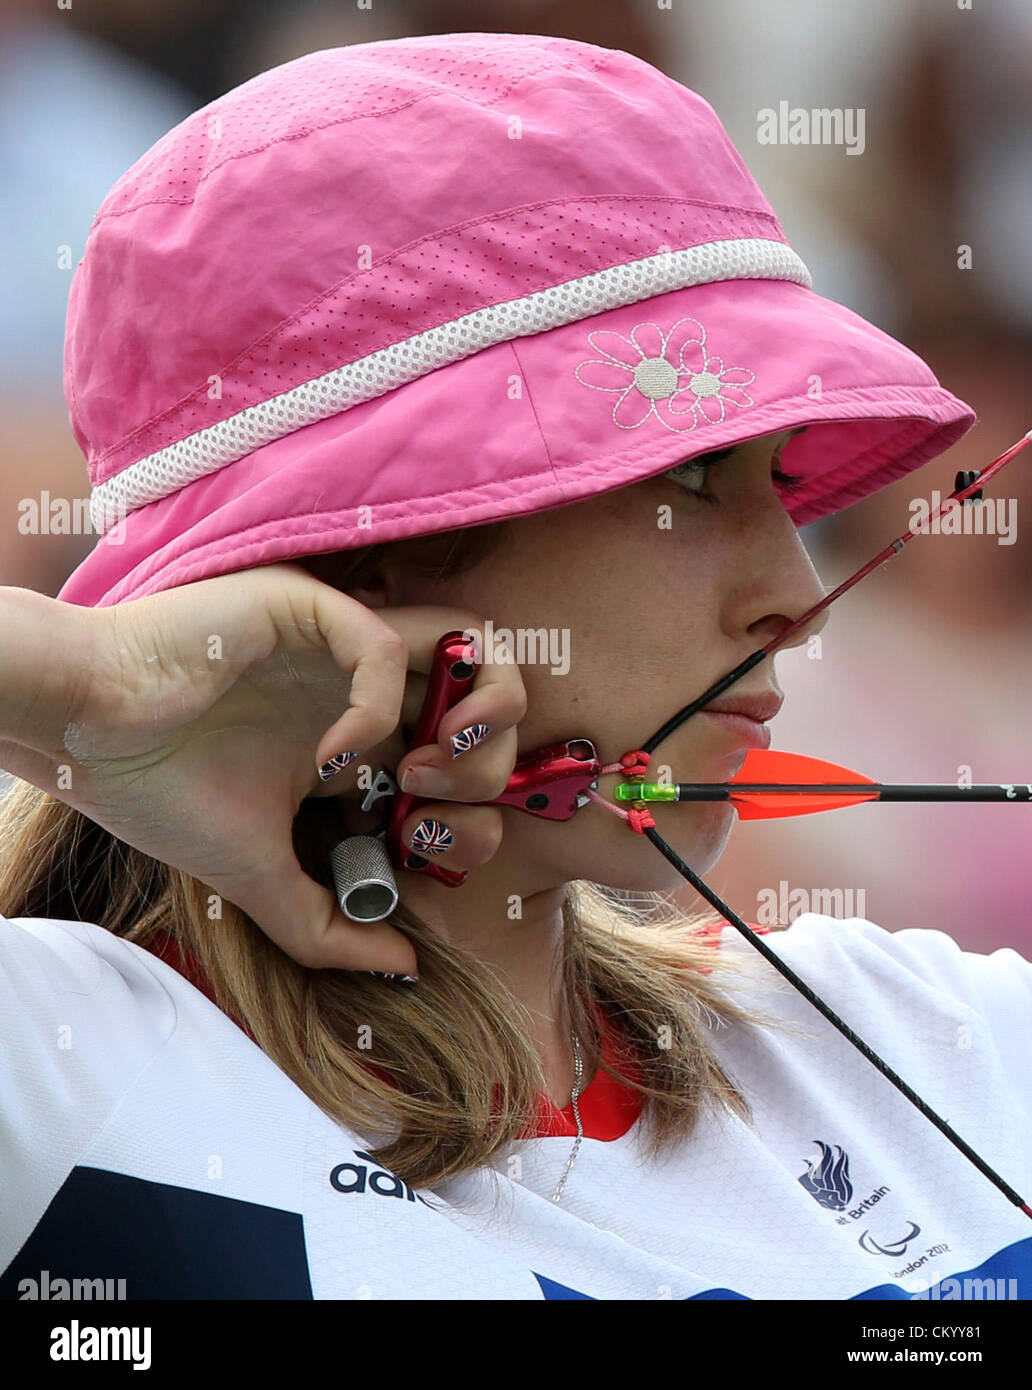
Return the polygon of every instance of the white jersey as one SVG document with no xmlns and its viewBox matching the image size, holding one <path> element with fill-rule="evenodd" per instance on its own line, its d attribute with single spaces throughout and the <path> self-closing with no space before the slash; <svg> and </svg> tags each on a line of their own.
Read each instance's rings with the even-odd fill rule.
<svg viewBox="0 0 1032 1390">
<path fill-rule="evenodd" d="M 600 1072 L 580 1100 L 585 1134 L 559 1204 L 551 1200 L 573 1147 L 573 1111 L 553 1112 L 559 1133 L 529 1139 L 496 1165 L 417 1193 L 371 1159 L 362 1137 L 333 1122 L 209 999 L 166 962 L 92 924 L 0 917 L 0 1298 L 70 1298 L 75 1281 L 112 1280 L 92 1295 L 133 1299 L 835 1299 L 1032 1297 L 1032 1223 L 767 962 L 757 959 L 757 980 L 736 995 L 794 1025 L 789 1030 L 709 1025 L 711 1044 L 754 1108 L 752 1127 L 734 1116 L 703 1118 L 690 1140 L 656 1162 L 639 1148 L 637 1109 L 626 1090 Z M 1028 1203 L 1032 1193 L 1032 965 L 1011 949 L 972 955 L 937 929 L 888 932 L 868 922 L 807 914 L 765 940 Z M 728 926 L 719 949 L 754 956 L 753 948 Z"/>
</svg>

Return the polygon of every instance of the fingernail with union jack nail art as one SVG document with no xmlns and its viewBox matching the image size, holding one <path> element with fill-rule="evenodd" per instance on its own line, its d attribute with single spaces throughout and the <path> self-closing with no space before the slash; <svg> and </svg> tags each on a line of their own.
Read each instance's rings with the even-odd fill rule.
<svg viewBox="0 0 1032 1390">
<path fill-rule="evenodd" d="M 443 823 L 431 818 L 426 818 L 419 823 L 413 833 L 409 842 L 412 849 L 422 855 L 437 855 L 447 852 L 454 846 L 454 833 Z"/>
<path fill-rule="evenodd" d="M 491 726 L 481 723 L 476 723 L 451 736 L 452 754 L 453 758 L 471 750 L 480 744 L 491 733 Z"/>
<path fill-rule="evenodd" d="M 319 776 L 321 780 L 327 781 L 345 768 L 358 756 L 358 752 L 345 752 L 330 759 L 319 768 Z"/>
</svg>

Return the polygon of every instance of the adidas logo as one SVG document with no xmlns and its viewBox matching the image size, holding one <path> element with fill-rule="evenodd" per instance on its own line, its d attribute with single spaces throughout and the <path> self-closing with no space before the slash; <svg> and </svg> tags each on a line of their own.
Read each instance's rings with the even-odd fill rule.
<svg viewBox="0 0 1032 1390">
<path fill-rule="evenodd" d="M 336 1165 L 331 1171 L 329 1177 L 331 1185 L 336 1191 L 346 1194 L 371 1192 L 377 1195 L 421 1202 L 425 1205 L 430 1205 L 407 1184 L 390 1171 L 378 1166 L 368 1153 L 355 1150 L 356 1157 L 366 1161 L 360 1164 L 348 1162 Z"/>
</svg>

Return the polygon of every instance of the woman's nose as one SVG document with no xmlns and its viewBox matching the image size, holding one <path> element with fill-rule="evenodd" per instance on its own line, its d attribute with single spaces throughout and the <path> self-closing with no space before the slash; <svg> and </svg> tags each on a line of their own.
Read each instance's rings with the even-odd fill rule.
<svg viewBox="0 0 1032 1390">
<path fill-rule="evenodd" d="M 764 609 L 749 628 L 758 645 L 764 645 L 798 622 L 831 592 L 823 585 L 795 525 L 776 497 L 772 502 L 763 545 L 757 559 L 762 566 L 766 581 L 756 600 L 757 607 Z M 802 644 L 823 629 L 829 617 L 829 608 L 824 608 L 810 618 L 784 642 L 784 649 Z"/>
</svg>

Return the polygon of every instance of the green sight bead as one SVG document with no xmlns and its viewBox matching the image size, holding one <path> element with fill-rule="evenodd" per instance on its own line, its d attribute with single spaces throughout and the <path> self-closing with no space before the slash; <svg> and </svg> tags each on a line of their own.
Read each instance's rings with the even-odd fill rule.
<svg viewBox="0 0 1032 1390">
<path fill-rule="evenodd" d="M 643 800 L 649 802 L 672 802 L 677 800 L 677 786 L 672 784 L 640 783 L 642 784 L 624 782 L 615 788 L 615 798 L 619 801 L 632 801 Z"/>
</svg>

